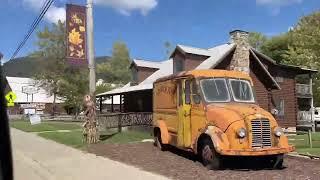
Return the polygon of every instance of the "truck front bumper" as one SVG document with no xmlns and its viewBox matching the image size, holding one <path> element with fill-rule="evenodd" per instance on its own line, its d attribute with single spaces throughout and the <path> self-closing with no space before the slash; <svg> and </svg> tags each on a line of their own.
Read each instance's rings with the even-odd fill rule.
<svg viewBox="0 0 320 180">
<path fill-rule="evenodd" d="M 243 149 L 217 149 L 217 150 L 221 155 L 234 156 L 257 156 L 272 155 L 283 154 L 291 152 L 295 150 L 295 148 L 294 147 L 289 145 L 288 147 L 280 147 L 282 148 L 277 147 L 261 148 Z"/>
</svg>

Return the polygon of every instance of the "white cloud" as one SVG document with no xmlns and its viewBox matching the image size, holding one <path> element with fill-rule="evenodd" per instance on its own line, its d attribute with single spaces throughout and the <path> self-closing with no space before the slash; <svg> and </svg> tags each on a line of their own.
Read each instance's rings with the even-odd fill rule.
<svg viewBox="0 0 320 180">
<path fill-rule="evenodd" d="M 273 15 L 278 15 L 280 12 L 281 7 L 286 6 L 288 6 L 294 4 L 298 4 L 302 3 L 303 0 L 256 0 L 256 3 L 257 5 L 266 6 L 269 8 L 270 8 L 272 16 Z"/>
<path fill-rule="evenodd" d="M 281 6 L 283 6 L 299 3 L 300 3 L 304 0 L 256 0 L 256 3 L 259 5 L 264 5 L 279 6 L 277 7 Z"/>
<path fill-rule="evenodd" d="M 156 7 L 158 3 L 157 0 L 94 0 L 94 3 L 97 5 L 112 7 L 124 15 L 129 15 L 133 11 L 138 11 L 145 16 L 148 12 Z M 66 12 L 64 7 L 59 7 L 54 3 L 53 3 L 47 12 L 44 17 L 45 20 L 56 23 L 59 20 L 65 21 Z M 43 4 L 46 0 L 22 0 L 24 6 L 36 12 L 40 12 L 40 10 Z M 61 0 L 58 2 L 62 2 L 64 5 L 65 0 Z"/>
<path fill-rule="evenodd" d="M 51 22 L 55 23 L 59 21 L 57 20 L 65 21 L 66 13 L 65 8 L 63 7 L 58 7 L 53 3 L 49 9 L 48 10 L 44 17 L 44 19 L 50 22 Z M 34 11 L 40 12 L 40 10 L 45 1 L 46 0 L 23 0 L 23 4 L 27 7 L 31 8 Z"/>
<path fill-rule="evenodd" d="M 157 0 L 94 0 L 95 4 L 99 5 L 103 5 L 111 7 L 115 9 L 121 13 L 122 14 L 126 15 L 130 15 L 131 11 L 141 11 L 139 12 L 143 15 L 146 15 L 149 11 L 156 7 L 158 3 Z"/>
</svg>

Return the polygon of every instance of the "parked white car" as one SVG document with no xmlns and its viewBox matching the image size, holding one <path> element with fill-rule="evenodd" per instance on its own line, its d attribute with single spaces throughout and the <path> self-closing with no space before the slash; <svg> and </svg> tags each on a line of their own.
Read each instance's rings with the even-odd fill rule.
<svg viewBox="0 0 320 180">
<path fill-rule="evenodd" d="M 314 110 L 314 116 L 315 126 L 318 127 L 320 126 L 320 107 L 315 107 Z"/>
</svg>

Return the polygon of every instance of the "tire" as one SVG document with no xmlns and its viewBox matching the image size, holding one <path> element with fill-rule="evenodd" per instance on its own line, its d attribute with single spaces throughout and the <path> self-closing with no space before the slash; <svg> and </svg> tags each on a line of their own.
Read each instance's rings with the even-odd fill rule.
<svg viewBox="0 0 320 180">
<path fill-rule="evenodd" d="M 222 163 L 221 156 L 216 152 L 212 142 L 210 139 L 204 139 L 201 143 L 201 150 L 200 152 L 201 160 L 203 164 L 207 169 L 212 170 L 217 170 L 222 168 Z"/>
<path fill-rule="evenodd" d="M 272 158 L 271 163 L 271 167 L 274 169 L 282 169 L 283 167 L 283 160 L 284 162 L 283 158 L 283 154 L 279 154 L 281 155 L 276 155 L 273 157 Z"/>
<path fill-rule="evenodd" d="M 165 151 L 166 149 L 166 145 L 162 143 L 161 136 L 160 130 L 159 132 L 158 130 L 154 136 L 154 145 L 158 147 L 161 151 Z"/>
</svg>

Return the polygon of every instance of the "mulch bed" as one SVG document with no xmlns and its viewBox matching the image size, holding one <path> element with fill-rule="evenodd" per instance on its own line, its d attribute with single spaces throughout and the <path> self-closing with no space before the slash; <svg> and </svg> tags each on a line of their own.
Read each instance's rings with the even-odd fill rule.
<svg viewBox="0 0 320 180">
<path fill-rule="evenodd" d="M 320 179 L 320 161 L 306 159 L 302 158 L 288 157 L 285 158 L 284 168 L 280 170 L 273 170 L 252 166 L 250 162 L 237 159 L 230 161 L 225 170 L 209 171 L 198 162 L 196 157 L 190 153 L 178 150 L 179 149 L 172 148 L 168 151 L 163 152 L 158 149 L 151 143 L 131 143 L 129 144 L 95 144 L 88 147 L 88 151 L 97 155 L 102 156 L 140 168 L 140 169 L 158 174 L 174 179 L 189 180 L 199 179 L 203 180 L 212 179 L 235 179 L 239 180 L 244 179 L 251 179 L 268 180 L 273 179 L 277 180 L 288 179 Z"/>
</svg>

